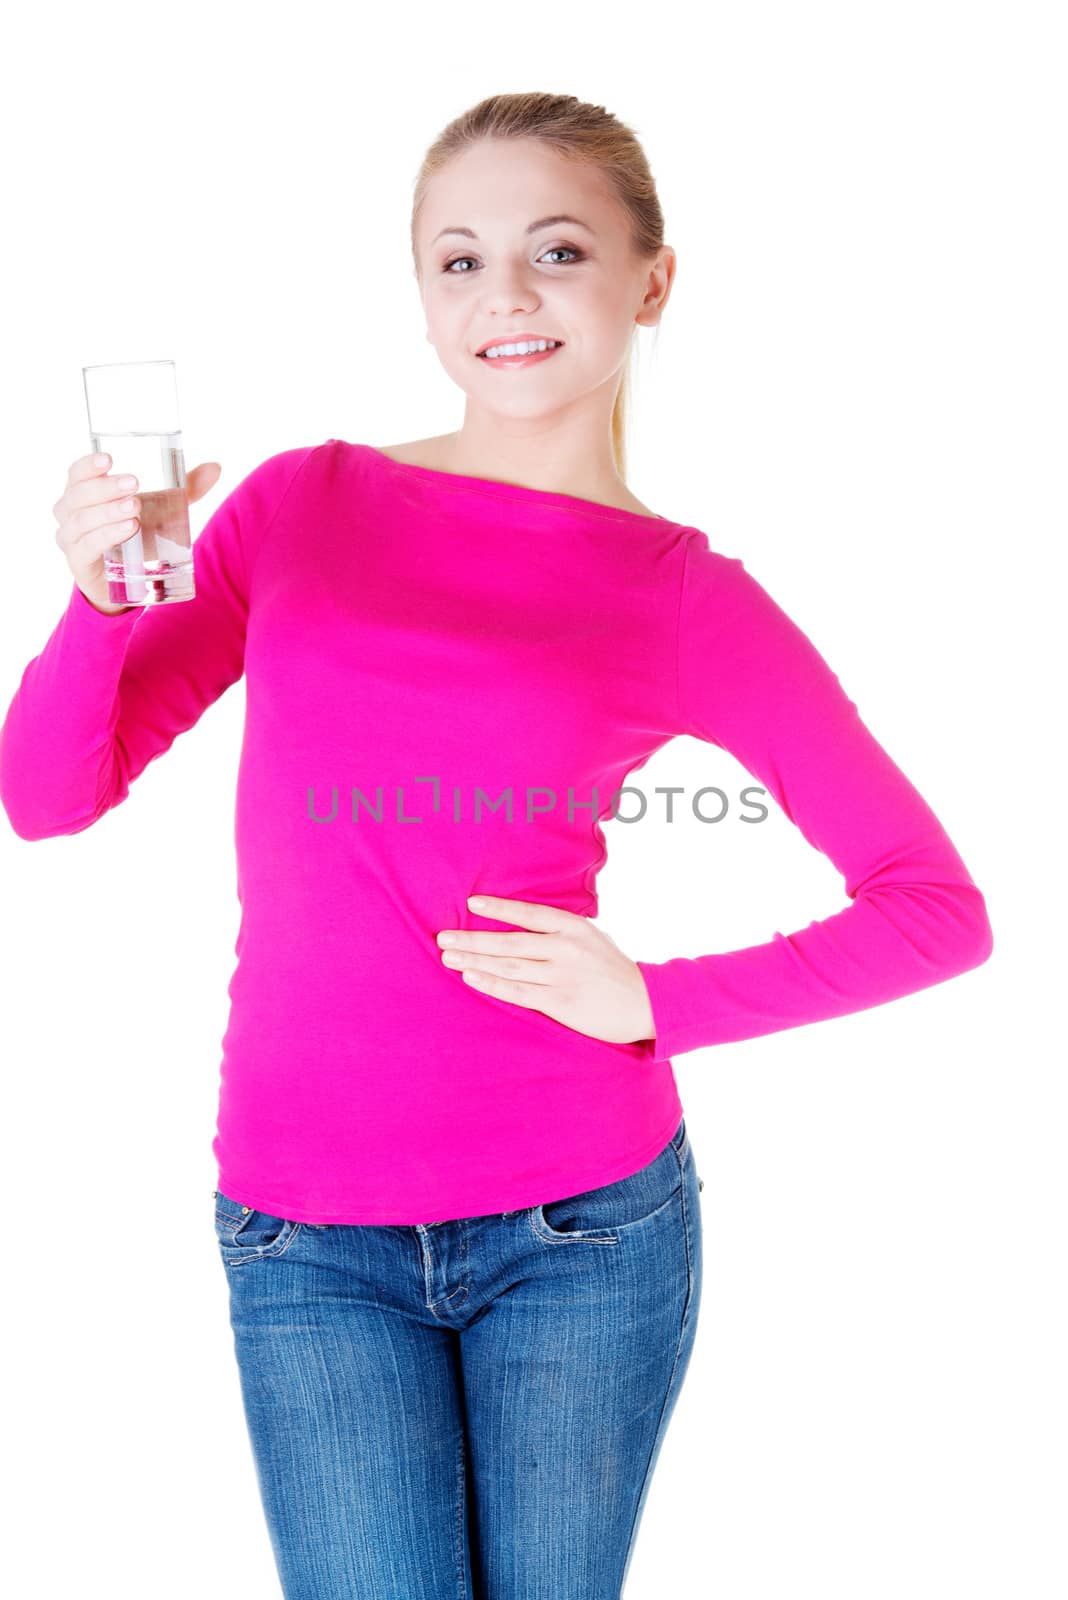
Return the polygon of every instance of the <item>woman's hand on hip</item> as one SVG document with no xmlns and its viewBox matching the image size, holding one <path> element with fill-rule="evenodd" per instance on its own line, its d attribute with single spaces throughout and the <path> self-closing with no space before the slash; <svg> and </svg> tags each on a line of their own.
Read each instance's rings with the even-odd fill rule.
<svg viewBox="0 0 1068 1600">
<path fill-rule="evenodd" d="M 484 895 L 468 899 L 469 908 L 484 916 L 517 924 L 522 931 L 497 931 L 476 929 L 442 930 L 436 935 L 443 965 L 459 971 L 463 980 L 482 992 L 517 1005 L 535 1009 L 578 1032 L 607 1042 L 628 1043 L 656 1037 L 649 995 L 640 969 L 605 932 L 586 917 L 544 904 Z"/>
</svg>

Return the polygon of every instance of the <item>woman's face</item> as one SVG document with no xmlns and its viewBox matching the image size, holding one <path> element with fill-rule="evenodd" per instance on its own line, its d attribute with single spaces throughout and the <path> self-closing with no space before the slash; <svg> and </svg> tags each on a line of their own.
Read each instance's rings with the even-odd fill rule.
<svg viewBox="0 0 1068 1600">
<path fill-rule="evenodd" d="M 420 286 L 429 337 L 446 371 L 476 408 L 512 418 L 548 417 L 606 387 L 609 412 L 636 324 L 655 324 L 669 295 L 675 253 L 664 245 L 654 261 L 636 261 L 629 244 L 627 216 L 593 167 L 565 160 L 534 139 L 482 141 L 451 161 L 429 184 L 416 226 L 415 245 L 422 276 Z M 564 342 L 549 358 L 523 367 L 497 367 L 476 353 L 487 343 L 526 331 Z M 531 224 L 565 214 L 577 221 L 555 221 L 530 231 Z"/>
</svg>

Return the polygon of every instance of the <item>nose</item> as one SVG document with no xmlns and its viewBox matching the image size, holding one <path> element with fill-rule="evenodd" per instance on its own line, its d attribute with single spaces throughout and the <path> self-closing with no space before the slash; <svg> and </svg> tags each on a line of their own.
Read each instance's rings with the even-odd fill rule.
<svg viewBox="0 0 1068 1600">
<path fill-rule="evenodd" d="M 539 303 L 539 296 L 533 285 L 525 283 L 520 268 L 500 268 L 496 279 L 483 278 L 483 304 L 486 309 L 495 311 L 505 318 L 530 314 Z"/>
</svg>

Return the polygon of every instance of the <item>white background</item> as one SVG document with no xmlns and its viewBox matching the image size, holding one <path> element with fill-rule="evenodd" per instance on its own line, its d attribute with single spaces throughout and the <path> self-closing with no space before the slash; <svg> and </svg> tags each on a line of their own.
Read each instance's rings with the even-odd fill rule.
<svg viewBox="0 0 1068 1600">
<path fill-rule="evenodd" d="M 987 898 L 996 951 L 974 972 L 884 1008 L 677 1058 L 676 1071 L 703 1186 L 704 1298 L 691 1368 L 654 1477 L 629 1579 L 627 1598 L 1063 1600 L 1066 1591 L 1065 1193 L 1062 549 L 1065 535 L 1065 73 L 1057 6 L 924 3 L 673 7 L 568 5 L 287 6 L 21 7 L 8 27 L 2 72 L 4 576 L 0 589 L 0 712 L 63 612 L 71 582 L 51 514 L 71 461 L 89 450 L 80 366 L 169 356 L 177 361 L 187 466 L 217 458 L 224 476 L 192 513 L 194 534 L 241 477 L 271 453 L 335 436 L 382 446 L 458 427 L 463 403 L 427 341 L 407 243 L 412 184 L 425 148 L 450 118 L 490 93 L 544 88 L 605 104 L 644 140 L 680 266 L 657 346 L 642 329 L 628 484 L 644 502 L 744 562 L 818 644 L 873 731 L 934 807 Z M 242 681 L 139 778 L 127 801 L 81 835 L 29 843 L 2 827 L 6 1529 L 0 1587 L 19 1595 L 274 1600 L 279 1591 L 247 1444 L 211 1211 L 216 1080 L 237 922 L 231 815 L 244 702 Z M 598 922 L 636 959 L 725 950 L 793 930 L 846 904 L 838 875 L 775 809 L 763 828 L 610 824 Z M 718 750 L 679 738 L 643 770 L 639 782 L 739 788 L 746 775 Z"/>
</svg>

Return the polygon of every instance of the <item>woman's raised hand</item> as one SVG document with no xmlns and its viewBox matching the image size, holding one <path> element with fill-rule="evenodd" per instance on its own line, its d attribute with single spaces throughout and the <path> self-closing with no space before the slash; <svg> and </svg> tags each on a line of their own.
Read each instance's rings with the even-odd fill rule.
<svg viewBox="0 0 1068 1600">
<path fill-rule="evenodd" d="M 55 542 L 64 553 L 76 585 L 95 608 L 102 613 L 115 614 L 133 607 L 108 600 L 108 584 L 104 562 L 105 552 L 135 534 L 139 522 L 140 500 L 136 497 L 137 479 L 110 475 L 111 458 L 88 455 L 71 464 L 64 493 L 52 508 L 57 524 Z M 186 475 L 187 503 L 197 501 L 215 485 L 222 471 L 220 463 L 208 462 L 191 469 Z"/>
</svg>

